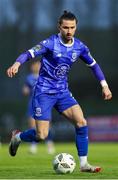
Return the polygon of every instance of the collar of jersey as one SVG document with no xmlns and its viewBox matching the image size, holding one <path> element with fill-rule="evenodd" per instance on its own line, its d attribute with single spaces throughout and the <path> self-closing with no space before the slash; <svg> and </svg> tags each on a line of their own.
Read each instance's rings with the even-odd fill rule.
<svg viewBox="0 0 118 180">
<path fill-rule="evenodd" d="M 73 46 L 74 42 L 74 38 L 72 38 L 72 43 L 70 44 L 64 44 L 62 41 L 61 34 L 60 33 L 58 34 L 59 40 L 61 43 L 62 44 L 67 47 L 69 47 Z"/>
</svg>

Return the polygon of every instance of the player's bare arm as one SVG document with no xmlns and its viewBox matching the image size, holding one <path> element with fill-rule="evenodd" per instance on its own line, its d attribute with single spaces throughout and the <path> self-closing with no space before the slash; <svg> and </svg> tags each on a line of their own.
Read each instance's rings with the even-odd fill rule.
<svg viewBox="0 0 118 180">
<path fill-rule="evenodd" d="M 102 94 L 104 98 L 104 100 L 110 100 L 112 98 L 112 94 L 110 90 L 106 80 L 103 72 L 102 71 L 102 70 L 99 65 L 95 60 L 90 53 L 90 52 L 87 46 L 85 46 L 85 49 L 83 55 L 82 53 L 80 57 L 92 71 L 97 80 L 100 82 L 102 89 Z"/>
<path fill-rule="evenodd" d="M 102 93 L 105 101 L 106 100 L 110 100 L 112 98 L 112 94 L 108 86 L 104 86 L 103 88 L 102 86 Z"/>
<path fill-rule="evenodd" d="M 19 63 L 21 62 L 15 62 L 14 64 L 7 69 L 7 73 L 8 77 L 11 77 L 12 79 L 13 75 L 14 77 L 16 73 L 18 73 L 19 68 L 21 64 Z"/>
<path fill-rule="evenodd" d="M 100 82 L 102 89 L 102 93 L 104 100 L 110 100 L 112 97 L 112 93 L 106 81 L 107 80 L 101 80 Z"/>
</svg>

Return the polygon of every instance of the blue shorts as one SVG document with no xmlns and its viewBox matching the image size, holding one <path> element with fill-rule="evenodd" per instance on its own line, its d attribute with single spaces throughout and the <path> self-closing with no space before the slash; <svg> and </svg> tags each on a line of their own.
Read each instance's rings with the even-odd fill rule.
<svg viewBox="0 0 118 180">
<path fill-rule="evenodd" d="M 69 89 L 68 91 L 54 94 L 51 94 L 41 93 L 37 95 L 34 95 L 32 102 L 33 112 L 33 118 L 36 120 L 47 120 L 47 121 L 51 120 L 52 114 L 52 109 L 54 106 L 56 110 L 60 113 L 61 113 L 65 110 L 73 106 L 74 105 L 78 104 L 78 103 L 74 98 L 70 92 Z"/>
</svg>

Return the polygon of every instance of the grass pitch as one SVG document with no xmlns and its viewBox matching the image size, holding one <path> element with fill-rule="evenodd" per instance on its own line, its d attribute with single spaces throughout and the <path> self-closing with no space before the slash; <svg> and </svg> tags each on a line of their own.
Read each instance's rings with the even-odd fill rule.
<svg viewBox="0 0 118 180">
<path fill-rule="evenodd" d="M 38 149 L 38 154 L 36 155 L 32 155 L 28 153 L 28 145 L 26 144 L 21 144 L 21 145 L 16 156 L 15 157 L 11 157 L 8 152 L 8 145 L 2 145 L 0 149 L 0 179 L 117 179 L 118 177 L 118 144 L 107 143 L 99 144 L 101 143 L 95 144 L 90 144 L 89 149 L 89 162 L 92 164 L 99 165 L 103 168 L 101 173 L 83 173 L 79 171 L 79 163 L 77 155 L 76 149 L 73 143 L 65 143 L 63 144 L 55 144 L 56 150 L 56 154 L 54 155 L 48 155 L 47 153 L 45 144 L 39 144 Z M 52 163 L 53 157 L 57 154 L 62 152 L 66 152 L 69 153 L 73 155 L 76 161 L 76 166 L 75 171 L 71 174 L 59 175 L 55 173 L 52 167 Z"/>
</svg>

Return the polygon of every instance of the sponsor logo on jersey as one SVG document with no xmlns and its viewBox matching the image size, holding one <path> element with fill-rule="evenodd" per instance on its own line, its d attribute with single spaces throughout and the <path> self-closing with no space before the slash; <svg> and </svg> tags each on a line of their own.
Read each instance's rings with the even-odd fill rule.
<svg viewBox="0 0 118 180">
<path fill-rule="evenodd" d="M 56 55 L 58 56 L 56 57 L 61 57 L 63 55 L 60 53 Z"/>
<path fill-rule="evenodd" d="M 42 49 L 42 45 L 40 44 L 37 45 L 32 48 L 34 52 L 37 52 Z"/>
<path fill-rule="evenodd" d="M 59 65 L 55 68 L 54 72 L 54 76 L 57 78 L 61 79 L 65 78 L 65 77 L 69 71 L 70 67 L 68 64 L 64 63 L 63 63 Z"/>
</svg>

